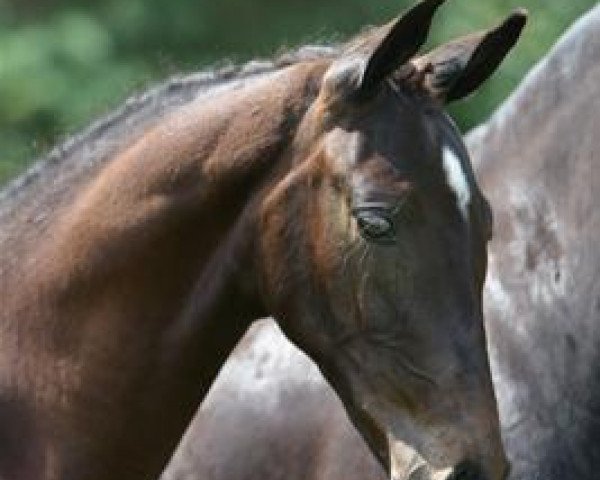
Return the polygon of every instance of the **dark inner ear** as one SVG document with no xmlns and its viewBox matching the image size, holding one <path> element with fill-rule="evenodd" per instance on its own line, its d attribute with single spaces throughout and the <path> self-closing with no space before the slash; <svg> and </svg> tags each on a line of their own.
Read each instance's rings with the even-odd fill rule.
<svg viewBox="0 0 600 480">
<path fill-rule="evenodd" d="M 497 28 L 486 34 L 473 53 L 464 69 L 452 88 L 447 92 L 446 101 L 452 101 L 465 97 L 474 91 L 494 73 L 510 50 L 514 47 L 526 23 L 527 16 L 523 10 L 512 14 Z"/>
<path fill-rule="evenodd" d="M 399 67 L 407 62 L 416 54 L 427 38 L 433 16 L 437 8 L 446 0 L 423 0 L 403 15 L 390 26 L 384 27 L 384 37 L 376 46 L 368 61 L 362 76 L 358 96 L 368 96 L 378 87 L 380 83 Z"/>
<path fill-rule="evenodd" d="M 517 41 L 526 22 L 527 15 L 525 11 L 519 10 L 510 15 L 503 23 L 496 28 L 487 32 L 464 37 L 440 47 L 429 54 L 419 58 L 414 63 L 417 69 L 431 68 L 431 74 L 425 76 L 425 83 L 433 95 L 447 102 L 453 101 L 465 97 L 474 91 L 486 80 L 491 76 Z"/>
</svg>

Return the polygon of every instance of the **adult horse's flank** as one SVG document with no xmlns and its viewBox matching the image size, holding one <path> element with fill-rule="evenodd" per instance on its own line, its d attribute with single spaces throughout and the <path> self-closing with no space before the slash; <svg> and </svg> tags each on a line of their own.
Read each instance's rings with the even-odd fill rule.
<svg viewBox="0 0 600 480">
<path fill-rule="evenodd" d="M 162 118 L 121 124 L 131 135 L 102 138 L 106 123 L 90 133 L 88 145 L 105 140 L 95 152 L 78 151 L 90 161 L 69 174 L 69 161 L 50 163 L 29 186 L 6 192 L 1 212 L 0 427 L 0 476 L 4 479 L 146 479 L 159 474 L 226 357 L 253 319 L 272 314 L 286 334 L 315 360 L 344 403 L 346 410 L 380 462 L 398 479 L 397 465 L 414 455 L 414 466 L 429 478 L 470 478 L 500 480 L 507 470 L 486 352 L 480 301 L 490 229 L 490 209 L 476 185 L 461 137 L 440 106 L 468 94 L 491 74 L 515 42 L 524 24 L 524 14 L 515 13 L 496 29 L 459 40 L 421 57 L 414 57 L 426 37 L 433 14 L 442 1 L 425 0 L 393 23 L 356 38 L 341 49 L 213 88 L 179 108 L 168 108 Z"/>
</svg>

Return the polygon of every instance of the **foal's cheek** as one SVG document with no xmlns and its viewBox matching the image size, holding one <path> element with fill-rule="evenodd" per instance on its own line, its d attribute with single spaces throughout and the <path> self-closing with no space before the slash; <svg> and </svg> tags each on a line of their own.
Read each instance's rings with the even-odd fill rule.
<svg viewBox="0 0 600 480">
<path fill-rule="evenodd" d="M 324 185 L 319 195 L 317 212 L 309 218 L 312 224 L 311 233 L 314 243 L 319 247 L 314 250 L 322 255 L 324 254 L 328 257 L 319 259 L 334 264 L 349 261 L 348 257 L 354 249 L 360 246 L 362 240 L 360 236 L 347 199 L 331 185 Z"/>
</svg>

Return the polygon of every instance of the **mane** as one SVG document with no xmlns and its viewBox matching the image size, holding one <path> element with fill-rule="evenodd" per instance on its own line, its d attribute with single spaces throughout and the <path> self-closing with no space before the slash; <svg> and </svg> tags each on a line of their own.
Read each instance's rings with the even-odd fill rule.
<svg viewBox="0 0 600 480">
<path fill-rule="evenodd" d="M 68 138 L 39 159 L 25 172 L 7 184 L 0 192 L 0 244 L 9 235 L 7 226 L 16 221 L 39 224 L 44 223 L 56 205 L 67 203 L 79 186 L 87 181 L 121 149 L 132 143 L 136 138 L 171 112 L 190 103 L 202 96 L 241 86 L 248 81 L 298 63 L 336 57 L 339 51 L 337 47 L 308 45 L 279 55 L 270 60 L 253 60 L 241 65 L 227 63 L 223 66 L 185 75 L 178 75 L 140 94 L 133 95 L 114 111 L 93 123 L 81 132 Z"/>
</svg>

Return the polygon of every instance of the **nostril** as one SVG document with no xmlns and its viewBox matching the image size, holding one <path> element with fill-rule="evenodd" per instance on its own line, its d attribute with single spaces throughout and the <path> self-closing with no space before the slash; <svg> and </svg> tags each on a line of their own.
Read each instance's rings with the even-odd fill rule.
<svg viewBox="0 0 600 480">
<path fill-rule="evenodd" d="M 511 462 L 506 461 L 505 466 L 504 475 L 502 476 L 502 480 L 505 480 L 509 478 L 512 469 L 512 465 L 509 463 Z"/>
<path fill-rule="evenodd" d="M 448 480 L 487 480 L 487 478 L 484 474 L 481 468 L 476 464 L 472 462 L 467 461 L 461 463 L 455 467 L 453 471 Z"/>
</svg>

